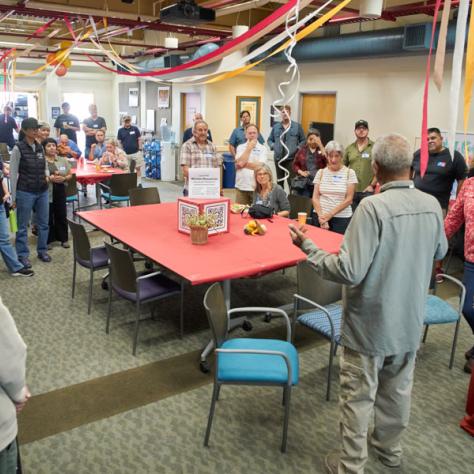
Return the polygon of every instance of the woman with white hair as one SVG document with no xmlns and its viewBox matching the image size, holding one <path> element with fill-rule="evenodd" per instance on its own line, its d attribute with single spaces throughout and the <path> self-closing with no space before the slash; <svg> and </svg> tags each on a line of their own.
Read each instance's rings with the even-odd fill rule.
<svg viewBox="0 0 474 474">
<path fill-rule="evenodd" d="M 106 151 L 102 155 L 98 163 L 102 166 L 110 166 L 115 168 L 119 168 L 125 171 L 128 171 L 128 161 L 127 157 L 125 153 L 119 146 L 117 140 L 111 139 L 106 141 L 105 146 Z"/>
<path fill-rule="evenodd" d="M 313 224 L 319 227 L 339 233 L 344 234 L 352 216 L 352 210 L 351 206 L 357 182 L 355 171 L 343 165 L 343 148 L 337 141 L 329 141 L 325 148 L 327 160 L 327 168 L 319 169 L 314 180 L 314 188 L 312 200 L 314 209 Z"/>
</svg>

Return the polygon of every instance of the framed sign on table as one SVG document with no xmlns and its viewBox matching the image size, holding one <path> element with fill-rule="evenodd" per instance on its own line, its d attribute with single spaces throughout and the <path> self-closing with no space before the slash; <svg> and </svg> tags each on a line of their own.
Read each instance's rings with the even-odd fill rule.
<svg viewBox="0 0 474 474">
<path fill-rule="evenodd" d="M 256 124 L 260 129 L 261 123 L 260 124 L 261 117 L 261 97 L 257 96 L 236 96 L 236 127 L 240 127 L 240 113 L 243 111 L 249 111 L 251 118 L 250 122 Z"/>
</svg>

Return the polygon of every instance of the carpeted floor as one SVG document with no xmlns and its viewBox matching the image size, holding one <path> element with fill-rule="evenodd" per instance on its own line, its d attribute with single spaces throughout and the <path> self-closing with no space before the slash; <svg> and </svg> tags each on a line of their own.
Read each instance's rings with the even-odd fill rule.
<svg viewBox="0 0 474 474">
<path fill-rule="evenodd" d="M 201 302 L 206 287 L 186 288 L 185 338 L 178 339 L 179 300 L 159 302 L 154 320 L 144 321 L 141 326 L 137 357 L 131 355 L 133 307 L 125 302 L 115 301 L 110 335 L 105 334 L 106 293 L 96 283 L 92 315 L 87 315 L 87 272 L 80 272 L 76 298 L 72 301 L 70 297 L 72 251 L 56 247 L 52 251 L 53 263 L 45 264 L 32 259 L 37 276 L 29 279 L 13 279 L 0 270 L 0 295 L 11 311 L 28 346 L 28 383 L 34 396 L 20 420 L 21 450 L 25 473 L 65 474 L 96 473 L 322 473 L 324 455 L 338 446 L 337 373 L 333 383 L 333 401 L 324 400 L 328 350 L 328 343 L 302 333 L 301 380 L 292 397 L 288 452 L 283 456 L 279 450 L 282 417 L 281 392 L 273 388 L 224 387 L 218 404 L 209 450 L 202 447 L 212 387 L 212 376 L 199 373 L 198 354 L 210 336 Z M 463 320 L 454 369 L 447 369 L 453 327 L 431 327 L 427 343 L 420 350 L 416 370 L 411 423 L 404 439 L 404 473 L 466 474 L 472 472 L 474 440 L 460 429 L 469 377 L 462 372 L 464 350 L 472 345 L 472 336 Z M 254 305 L 278 306 L 289 302 L 295 289 L 295 271 L 268 275 L 259 280 L 240 280 L 233 284 L 233 306 Z M 248 335 L 277 331 L 282 322 L 275 320 L 269 324 L 254 318 L 254 331 Z M 390 472 L 371 456 L 366 472 L 370 474 Z M 451 284 L 440 285 L 442 296 L 454 302 Z M 91 235 L 96 245 L 104 239 L 97 231 Z"/>
</svg>

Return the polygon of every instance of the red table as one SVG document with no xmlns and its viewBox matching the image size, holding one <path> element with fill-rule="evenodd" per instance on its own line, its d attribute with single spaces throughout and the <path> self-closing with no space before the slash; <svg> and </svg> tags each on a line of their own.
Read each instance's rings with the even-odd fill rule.
<svg viewBox="0 0 474 474">
<path fill-rule="evenodd" d="M 230 215 L 230 233 L 209 236 L 208 244 L 200 246 L 191 244 L 190 236 L 177 232 L 177 203 L 164 203 L 160 204 L 83 212 L 77 212 L 81 218 L 155 262 L 169 269 L 187 280 L 193 285 L 226 280 L 255 275 L 293 266 L 307 257 L 291 241 L 288 229 L 289 219 L 274 216 L 273 222 L 263 221 L 269 231 L 263 236 L 249 236 L 244 234 L 243 228 L 248 219 L 234 214 Z M 319 247 L 333 253 L 338 252 L 344 236 L 308 225 L 308 236 L 312 238 Z"/>
</svg>

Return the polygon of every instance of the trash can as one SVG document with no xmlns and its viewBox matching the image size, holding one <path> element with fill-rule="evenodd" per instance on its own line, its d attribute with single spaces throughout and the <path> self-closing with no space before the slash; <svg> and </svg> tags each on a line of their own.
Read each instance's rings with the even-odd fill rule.
<svg viewBox="0 0 474 474">
<path fill-rule="evenodd" d="M 235 177 L 236 173 L 235 166 L 235 161 L 233 155 L 229 153 L 223 153 L 223 188 L 229 189 L 235 187 Z"/>
</svg>

